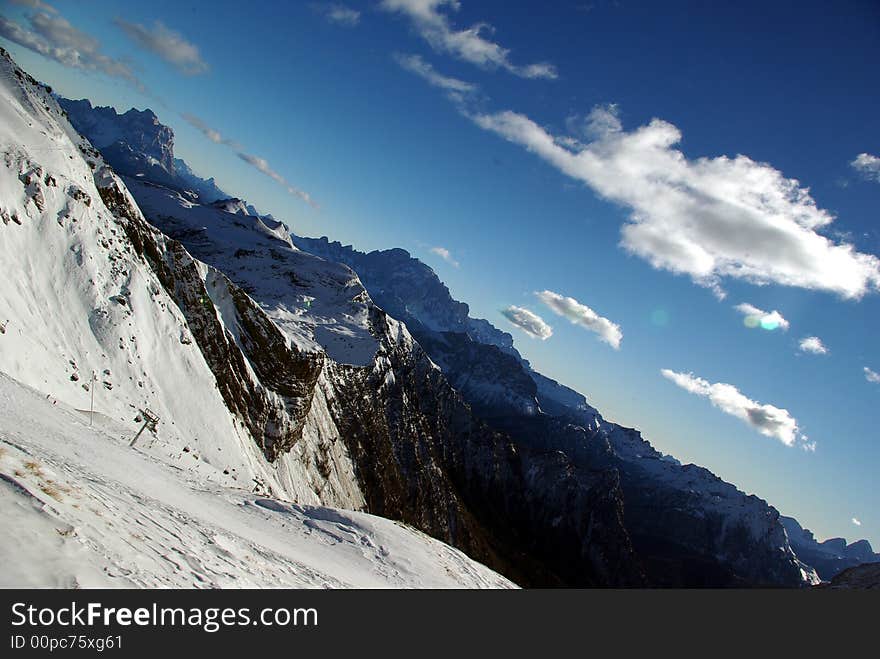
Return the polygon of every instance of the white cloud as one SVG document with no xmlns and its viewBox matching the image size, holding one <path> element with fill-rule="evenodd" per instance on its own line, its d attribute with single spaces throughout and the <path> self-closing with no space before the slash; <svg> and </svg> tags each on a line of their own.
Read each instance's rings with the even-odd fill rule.
<svg viewBox="0 0 880 659">
<path fill-rule="evenodd" d="M 601 340 L 610 345 L 616 350 L 620 348 L 623 335 L 619 325 L 599 315 L 592 309 L 573 298 L 564 296 L 548 290 L 536 292 L 536 296 L 556 314 L 568 318 L 572 323 L 577 324 L 597 334 Z"/>
<path fill-rule="evenodd" d="M 796 446 L 799 442 L 805 450 L 815 451 L 815 444 L 799 431 L 797 420 L 786 410 L 769 404 L 760 404 L 743 395 L 735 386 L 723 383 L 711 383 L 690 373 L 681 373 L 662 368 L 661 374 L 689 393 L 708 398 L 716 408 L 745 422 L 763 435 L 777 439 L 787 446 Z"/>
<path fill-rule="evenodd" d="M 454 259 L 450 251 L 442 246 L 433 246 L 435 247 L 430 247 L 429 251 L 434 254 L 440 257 L 445 261 L 457 268 L 459 267 L 458 261 Z"/>
<path fill-rule="evenodd" d="M 799 343 L 799 351 L 820 355 L 827 355 L 830 351 L 823 343 L 819 337 L 813 336 L 809 336 L 802 339 Z"/>
<path fill-rule="evenodd" d="M 785 319 L 779 311 L 775 310 L 771 312 L 767 312 L 748 303 L 742 303 L 733 307 L 744 316 L 744 323 L 747 327 L 752 328 L 760 327 L 763 329 L 770 331 L 777 329 L 785 331 L 789 329 L 790 325 L 789 321 Z"/>
<path fill-rule="evenodd" d="M 56 8 L 40 0 L 9 0 L 14 4 L 37 10 L 41 10 L 50 13 L 54 14 L 58 13 Z"/>
<path fill-rule="evenodd" d="M 880 383 L 880 373 L 878 373 L 866 366 L 863 370 L 866 380 L 871 383 Z"/>
<path fill-rule="evenodd" d="M 880 182 L 880 157 L 875 156 L 867 153 L 861 153 L 849 164 L 866 178 L 875 181 Z"/>
<path fill-rule="evenodd" d="M 545 340 L 551 337 L 553 332 L 551 326 L 546 323 L 541 317 L 529 310 L 521 307 L 511 305 L 500 312 L 505 318 L 532 338 L 537 338 Z"/>
<path fill-rule="evenodd" d="M 50 11 L 42 10 L 27 15 L 29 26 L 25 27 L 0 15 L 0 36 L 56 62 L 69 67 L 89 71 L 99 72 L 109 76 L 124 79 L 142 90 L 142 85 L 127 62 L 113 58 L 101 52 L 101 46 L 97 39 L 75 27 L 55 10 Z M 37 3 L 22 3 L 28 6 L 37 6 Z"/>
<path fill-rule="evenodd" d="M 837 243 L 816 231 L 833 223 L 833 215 L 817 207 L 808 190 L 769 165 L 744 156 L 689 159 L 674 146 L 683 138 L 676 126 L 658 119 L 631 131 L 624 131 L 613 108 L 594 109 L 587 121 L 595 139 L 585 144 L 569 136 L 557 137 L 526 116 L 510 111 L 489 114 L 465 112 L 477 125 L 531 151 L 568 176 L 586 184 L 603 197 L 629 208 L 630 216 L 622 228 L 621 246 L 658 268 L 689 275 L 696 283 L 710 288 L 723 298 L 721 283 L 724 278 L 742 279 L 757 284 L 777 284 L 832 292 L 846 298 L 858 298 L 880 287 L 880 260 L 874 255 L 857 252 L 851 243 Z"/>
<path fill-rule="evenodd" d="M 851 520 L 852 523 L 857 526 L 861 526 L 863 524 L 862 523 L 858 518 L 854 517 Z"/>
<path fill-rule="evenodd" d="M 403 69 L 419 76 L 435 87 L 445 90 L 453 101 L 460 102 L 468 95 L 474 93 L 477 89 L 477 85 L 452 77 L 446 76 L 436 71 L 433 66 L 418 55 L 395 54 L 394 59 Z"/>
<path fill-rule="evenodd" d="M 171 64 L 185 75 L 195 75 L 207 72 L 209 68 L 206 62 L 202 59 L 198 47 L 187 40 L 179 33 L 170 29 L 160 21 L 155 21 L 152 27 L 129 22 L 117 17 L 115 22 L 129 38 L 145 50 L 152 52 Z"/>
<path fill-rule="evenodd" d="M 316 13 L 320 14 L 329 22 L 337 24 L 346 27 L 354 27 L 359 24 L 361 16 L 361 12 L 353 9 L 345 5 L 336 3 L 313 3 L 311 6 Z"/>
<path fill-rule="evenodd" d="M 558 75 L 554 66 L 547 63 L 538 63 L 522 66 L 514 65 L 509 58 L 511 51 L 483 36 L 494 32 L 493 27 L 485 23 L 479 23 L 465 29 L 457 30 L 451 26 L 448 16 L 440 11 L 445 7 L 456 12 L 460 7 L 460 0 L 382 0 L 380 7 L 389 12 L 401 14 L 409 19 L 420 36 L 437 52 L 443 52 L 486 69 L 503 69 L 523 78 L 535 78 L 556 79 Z"/>
<path fill-rule="evenodd" d="M 260 157 L 243 152 L 237 152 L 239 158 L 256 168 L 260 172 L 268 176 L 284 187 L 289 193 L 298 197 L 313 207 L 318 208 L 317 204 L 308 193 L 288 183 L 284 177 L 272 169 L 267 161 Z"/>
<path fill-rule="evenodd" d="M 566 118 L 566 128 L 576 137 L 567 140 L 570 145 L 582 148 L 586 145 L 577 138 L 585 138 L 590 140 L 600 138 L 610 133 L 618 133 L 622 131 L 619 106 L 613 103 L 595 107 L 586 116 L 574 114 Z"/>
</svg>

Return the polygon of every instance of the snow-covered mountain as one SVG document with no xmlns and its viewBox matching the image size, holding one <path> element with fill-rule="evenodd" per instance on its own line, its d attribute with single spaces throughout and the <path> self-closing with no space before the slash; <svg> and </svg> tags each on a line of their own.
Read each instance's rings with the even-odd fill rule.
<svg viewBox="0 0 880 659">
<path fill-rule="evenodd" d="M 245 213 L 246 203 L 234 199 L 201 206 L 175 190 L 143 181 L 125 179 L 146 216 L 171 239 L 178 240 L 190 253 L 221 271 L 255 302 L 292 347 L 321 360 L 320 375 L 313 386 L 327 408 L 328 422 L 348 447 L 368 511 L 406 521 L 457 546 L 526 583 L 641 584 L 640 572 L 619 519 L 620 496 L 613 472 L 575 467 L 566 457 L 548 451 L 514 447 L 507 438 L 482 425 L 403 325 L 375 305 L 353 270 L 297 249 L 279 222 Z M 250 360 L 266 360 L 260 376 L 292 371 L 283 353 L 267 354 L 265 342 L 241 341 Z M 267 457 L 273 461 L 297 446 L 293 440 L 273 445 Z M 529 548 L 528 566 L 520 564 L 524 541 Z M 244 327 L 240 316 L 226 325 Z M 233 407 L 238 396 L 234 393 L 227 402 Z"/>
<path fill-rule="evenodd" d="M 543 456 L 556 454 L 585 471 L 602 469 L 620 480 L 628 536 L 641 543 L 651 582 L 672 585 L 787 583 L 816 580 L 812 572 L 797 561 L 778 522 L 778 513 L 757 497 L 749 497 L 702 468 L 681 466 L 658 453 L 635 432 L 604 421 L 582 396 L 534 372 L 499 331 L 486 322 L 469 319 L 467 306 L 454 301 L 430 269 L 401 250 L 368 254 L 377 267 L 362 267 L 373 289 L 369 297 L 359 296 L 366 305 L 374 294 L 405 319 L 419 343 L 450 382 L 480 416 L 513 440 L 519 450 Z M 334 361 L 359 364 L 376 349 L 358 343 L 363 327 L 354 308 L 345 308 L 343 298 L 319 291 L 322 284 L 310 272 L 335 266 L 286 245 L 254 245 L 243 231 L 253 223 L 259 233 L 265 233 L 264 218 L 244 215 L 246 204 L 235 199 L 218 204 L 224 215 L 213 217 L 219 206 L 195 206 L 178 193 L 146 182 L 129 180 L 128 185 L 148 218 L 170 236 L 182 241 L 193 254 L 217 267 L 261 303 L 276 323 L 293 333 L 291 338 L 310 348 L 320 345 Z M 494 342 L 484 344 L 468 331 L 473 323 Z M 292 235 L 292 242 L 309 248 L 307 241 Z M 413 303 L 407 299 L 411 291 L 419 296 Z M 357 259 L 348 258 L 344 260 L 358 268 Z M 347 337 L 341 353 L 339 335 Z M 413 315 L 427 313 L 424 323 Z M 383 257 L 392 263 L 382 266 Z"/>
<path fill-rule="evenodd" d="M 357 511 L 365 502 L 344 445 L 331 432 L 325 403 L 311 388 L 322 358 L 277 346 L 281 339 L 273 325 L 240 290 L 145 223 L 125 187 L 90 144 L 72 130 L 47 90 L 19 69 L 0 51 L 0 143 L 4 159 L 0 175 L 0 259 L 5 277 L 0 290 L 0 367 L 3 371 L 0 460 L 4 524 L 2 551 L 8 567 L 3 585 L 284 585 L 501 585 L 507 582 L 478 564 L 413 531 L 362 515 L 302 507 L 329 503 Z M 142 438 L 145 456 L 127 447 L 143 419 L 141 409 L 159 417 L 157 434 Z M 236 342 L 264 342 L 265 361 L 249 361 Z M 256 370 L 280 369 L 271 391 L 259 381 Z M 274 495 L 299 502 L 297 508 L 265 497 Z M 295 451 L 280 448 L 296 436 Z M 258 541 L 250 533 L 262 527 Z"/>
<path fill-rule="evenodd" d="M 158 435 L 178 451 L 193 450 L 200 425 L 179 420 L 194 396 L 204 397 L 224 444 L 207 456 L 244 456 L 223 474 L 274 495 L 306 504 L 340 506 L 401 520 L 452 544 L 522 584 L 613 585 L 799 585 L 816 582 L 816 574 L 797 559 L 775 508 L 694 465 L 683 465 L 653 449 L 637 432 L 606 421 L 582 395 L 534 371 L 514 348 L 512 336 L 469 314 L 429 267 L 398 249 L 365 254 L 325 239 L 298 238 L 282 223 L 236 198 L 206 199 L 167 177 L 168 169 L 138 166 L 119 179 L 90 146 L 57 116 L 47 100 L 47 111 L 92 162 L 97 186 L 82 188 L 95 202 L 94 217 L 75 208 L 67 230 L 85 254 L 102 261 L 102 239 L 84 240 L 76 231 L 102 220 L 122 250 L 120 270 L 141 272 L 159 304 L 179 325 L 150 332 L 170 331 L 175 342 L 150 335 L 152 365 L 138 352 L 109 370 L 124 377 L 134 367 L 155 378 L 175 376 L 177 384 L 158 382 L 142 400 L 164 419 Z M 93 129 L 101 141 L 139 128 L 174 145 L 156 121 L 131 122 L 113 111 L 91 121 L 87 105 L 80 105 L 70 120 L 88 137 Z M 86 313 L 103 295 L 133 314 L 151 308 L 147 301 L 125 293 L 117 280 L 93 294 L 93 276 L 84 280 L 74 301 Z M 62 241 L 38 257 L 16 255 L 18 268 L 38 273 L 49 267 L 66 278 L 69 244 Z M 189 355 L 193 381 L 211 383 L 211 393 L 197 386 L 179 401 L 168 401 L 187 379 L 179 373 L 156 374 L 161 357 L 176 358 L 177 351 Z M 14 352 L 24 360 L 34 351 L 52 352 L 52 339 L 39 328 L 39 312 L 9 321 L 41 339 Z M 122 140 L 133 156 L 119 162 L 159 162 L 152 137 L 133 134 Z M 41 300 L 61 295 L 51 280 L 24 297 Z M 61 319 L 58 331 L 94 333 L 89 322 L 71 326 Z M 43 145 L 30 135 L 20 145 L 35 158 Z M 47 394 L 48 376 L 22 380 Z M 33 176 L 24 184 L 30 196 L 45 193 Z M 39 230 L 23 249 L 41 251 L 38 235 L 47 225 L 37 223 Z M 132 392 L 121 388 L 118 398 L 137 408 Z M 15 360 L 12 352 L 3 353 L 0 335 L 0 368 Z M 93 349 L 89 342 L 69 348 L 65 356 Z M 101 151 L 118 154 L 118 139 Z M 54 374 L 62 359 L 42 370 Z M 66 380 L 53 375 L 53 391 Z"/>
<path fill-rule="evenodd" d="M 242 200 L 222 200 L 210 206 L 195 203 L 184 194 L 143 178 L 126 182 L 149 220 L 185 245 L 195 256 L 222 271 L 258 301 L 263 309 L 305 350 L 324 350 L 332 361 L 365 366 L 374 348 L 364 332 L 363 318 L 340 297 L 323 291 L 310 272 L 316 268 L 304 251 L 352 268 L 365 289 L 362 301 L 369 307 L 375 299 L 377 306 L 405 324 L 417 342 L 479 417 L 512 441 L 518 451 L 544 457 L 556 455 L 585 472 L 600 470 L 607 474 L 628 540 L 635 543 L 640 555 L 634 561 L 652 583 L 674 585 L 794 584 L 815 581 L 815 575 L 798 561 L 790 547 L 775 510 L 757 497 L 750 497 L 700 467 L 684 466 L 654 450 L 636 431 L 609 423 L 578 393 L 538 373 L 514 349 L 512 337 L 480 319 L 470 318 L 468 305 L 455 300 L 433 271 L 403 250 L 395 249 L 365 254 L 333 241 L 291 236 L 292 245 L 255 245 L 242 231 L 275 232 L 280 242 L 287 243 L 286 227 L 271 218 L 261 217 Z M 384 505 L 383 499 L 368 505 Z"/>
<path fill-rule="evenodd" d="M 208 203 L 230 196 L 218 188 L 213 178 L 205 179 L 198 177 L 186 162 L 174 156 L 174 134 L 172 129 L 160 123 L 155 113 L 148 109 L 140 111 L 133 108 L 120 115 L 113 107 L 93 107 L 88 99 L 74 100 L 56 97 L 67 117 L 79 133 L 87 135 L 90 143 L 100 151 L 104 159 L 119 174 L 155 181 L 180 190 L 191 192 L 202 202 Z"/>
<path fill-rule="evenodd" d="M 796 519 L 789 517 L 782 517 L 781 521 L 786 530 L 791 544 L 800 558 L 815 568 L 819 576 L 824 580 L 830 580 L 839 573 L 848 568 L 867 563 L 875 563 L 880 562 L 880 553 L 875 553 L 870 543 L 864 539 L 849 543 L 843 538 L 833 538 L 820 542 L 816 539 L 811 531 L 803 528 Z"/>
<path fill-rule="evenodd" d="M 402 325 L 374 304 L 352 270 L 296 250 L 271 218 L 242 214 L 239 203 L 201 205 L 181 190 L 130 179 L 148 207 L 164 211 L 156 220 L 181 240 L 172 239 L 146 222 L 134 197 L 93 146 L 75 132 L 48 91 L 16 67 L 3 51 L 0 60 L 3 167 L 0 173 L 3 284 L 0 370 L 70 410 L 89 410 L 94 396 L 95 418 L 126 427 L 133 436 L 147 410 L 159 418 L 154 450 L 171 460 L 192 459 L 201 481 L 307 505 L 327 505 L 367 511 L 408 523 L 527 584 L 634 585 L 644 581 L 621 521 L 621 498 L 614 471 L 579 468 L 561 454 L 523 450 L 480 422 Z M 22 441 L 11 440 L 16 451 L 34 438 L 20 432 Z M 29 490 L 12 472 L 13 491 Z M 182 469 L 180 478 L 193 478 L 191 469 Z M 226 266 L 229 277 L 210 264 Z M 194 259 L 184 243 L 205 260 Z"/>
<path fill-rule="evenodd" d="M 430 267 L 400 248 L 365 253 L 324 237 L 317 239 L 291 235 L 293 242 L 299 248 L 328 260 L 346 264 L 355 271 L 376 303 L 394 317 L 402 320 L 457 389 L 462 392 L 471 404 L 488 416 L 535 414 L 540 410 L 557 410 L 561 406 L 590 416 L 596 412 L 582 395 L 534 371 L 514 347 L 513 337 L 485 320 L 471 317 L 468 305 L 453 298 L 447 287 Z"/>
</svg>

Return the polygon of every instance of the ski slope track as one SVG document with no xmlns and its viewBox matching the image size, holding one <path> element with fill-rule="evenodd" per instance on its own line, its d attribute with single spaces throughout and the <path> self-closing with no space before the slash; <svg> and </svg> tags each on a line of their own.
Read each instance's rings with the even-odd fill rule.
<svg viewBox="0 0 880 659">
<path fill-rule="evenodd" d="M 509 588 L 512 583 L 451 547 L 402 524 L 363 513 L 289 503 L 230 487 L 197 454 L 182 451 L 149 436 L 140 447 L 130 448 L 131 427 L 99 415 L 89 426 L 89 416 L 0 374 L 0 518 L 4 531 L 0 546 L 4 587 L 116 587 L 251 588 L 276 587 L 337 588 Z"/>
</svg>

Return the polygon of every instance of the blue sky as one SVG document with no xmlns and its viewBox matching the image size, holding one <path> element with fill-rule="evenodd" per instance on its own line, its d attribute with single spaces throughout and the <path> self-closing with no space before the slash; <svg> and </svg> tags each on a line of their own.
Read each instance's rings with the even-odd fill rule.
<svg viewBox="0 0 880 659">
<path fill-rule="evenodd" d="M 142 3 L 19 0 L 2 4 L 4 44 L 23 67 L 64 94 L 124 109 L 150 107 L 175 130 L 177 154 L 225 189 L 276 215 L 301 235 L 326 235 L 365 250 L 402 246 L 429 263 L 472 312 L 515 334 L 518 349 L 540 370 L 582 391 L 607 418 L 638 428 L 660 449 L 709 468 L 826 537 L 867 538 L 880 547 L 880 517 L 874 480 L 880 461 L 875 409 L 880 399 L 878 330 L 880 273 L 880 119 L 876 64 L 880 59 L 880 8 L 873 2 L 814 3 L 560 2 L 555 4 L 427 0 L 321 3 Z M 543 341 L 513 326 L 500 312 L 513 306 L 530 311 L 553 330 Z M 448 261 L 430 248 L 448 249 Z"/>
</svg>

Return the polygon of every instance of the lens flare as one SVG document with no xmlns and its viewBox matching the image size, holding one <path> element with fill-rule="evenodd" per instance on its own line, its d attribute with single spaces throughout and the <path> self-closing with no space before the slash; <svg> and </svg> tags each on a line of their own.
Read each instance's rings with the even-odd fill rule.
<svg viewBox="0 0 880 659">
<path fill-rule="evenodd" d="M 655 309 L 651 314 L 651 323 L 658 327 L 666 327 L 669 323 L 670 317 L 668 312 L 664 309 Z"/>
</svg>

